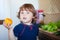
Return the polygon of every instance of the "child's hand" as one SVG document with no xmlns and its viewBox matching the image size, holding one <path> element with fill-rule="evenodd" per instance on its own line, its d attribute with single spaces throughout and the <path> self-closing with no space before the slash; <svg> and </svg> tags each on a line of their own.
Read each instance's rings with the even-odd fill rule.
<svg viewBox="0 0 60 40">
<path fill-rule="evenodd" d="M 11 29 L 11 25 L 10 24 L 6 24 L 4 21 L 3 24 L 8 30 Z"/>
<path fill-rule="evenodd" d="M 3 23 L 4 26 L 8 29 L 12 28 L 10 27 L 12 24 L 12 19 L 8 18 L 6 18 Z"/>
</svg>

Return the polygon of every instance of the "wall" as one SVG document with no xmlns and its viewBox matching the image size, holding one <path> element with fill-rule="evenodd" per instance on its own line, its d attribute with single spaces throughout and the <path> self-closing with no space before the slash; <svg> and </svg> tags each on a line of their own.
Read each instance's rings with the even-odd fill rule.
<svg viewBox="0 0 60 40">
<path fill-rule="evenodd" d="M 0 0 L 0 20 L 2 20 L 6 18 L 6 17 L 10 17 L 10 10 L 9 1 L 7 0 Z M 0 40 L 8 40 L 8 33 L 6 28 L 2 25 L 0 25 Z"/>
<path fill-rule="evenodd" d="M 10 17 L 10 12 L 9 1 L 7 0 L 0 0 L 0 20 L 6 18 L 6 17 Z"/>
<path fill-rule="evenodd" d="M 44 23 L 46 24 L 50 22 L 56 22 L 56 21 L 60 20 L 60 13 L 50 13 L 52 14 L 45 13 L 46 16 L 44 18 Z"/>
<path fill-rule="evenodd" d="M 39 0 L 39 8 L 44 10 L 45 13 L 50 13 L 48 14 L 55 13 L 60 13 L 60 0 Z"/>
<path fill-rule="evenodd" d="M 44 10 L 45 17 L 44 18 L 44 23 L 46 24 L 50 22 L 55 22 L 59 20 L 60 20 L 60 0 L 39 0 L 39 6 L 40 4 L 39 8 Z"/>
</svg>

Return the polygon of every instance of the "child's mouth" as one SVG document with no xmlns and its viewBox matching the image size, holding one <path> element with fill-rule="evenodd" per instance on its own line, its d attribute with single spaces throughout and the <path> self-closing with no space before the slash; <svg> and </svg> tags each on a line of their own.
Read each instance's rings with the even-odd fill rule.
<svg viewBox="0 0 60 40">
<path fill-rule="evenodd" d="M 23 19 L 26 19 L 26 17 L 23 17 Z"/>
</svg>

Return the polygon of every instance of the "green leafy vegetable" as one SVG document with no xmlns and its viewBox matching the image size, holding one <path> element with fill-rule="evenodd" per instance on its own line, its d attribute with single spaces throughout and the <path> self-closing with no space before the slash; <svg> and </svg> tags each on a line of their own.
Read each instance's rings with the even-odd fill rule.
<svg viewBox="0 0 60 40">
<path fill-rule="evenodd" d="M 60 29 L 60 20 L 56 22 L 57 27 Z"/>
<path fill-rule="evenodd" d="M 55 23 L 51 22 L 42 26 L 42 29 L 47 31 L 50 32 L 56 32 L 58 28 Z"/>
</svg>

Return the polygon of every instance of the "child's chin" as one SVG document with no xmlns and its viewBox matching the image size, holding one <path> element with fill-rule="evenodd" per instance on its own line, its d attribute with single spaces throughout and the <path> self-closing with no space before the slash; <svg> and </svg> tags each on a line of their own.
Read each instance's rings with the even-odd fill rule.
<svg viewBox="0 0 60 40">
<path fill-rule="evenodd" d="M 23 21 L 23 23 L 28 23 L 28 21 Z"/>
<path fill-rule="evenodd" d="M 25 20 L 23 23 L 27 23 Z"/>
</svg>

